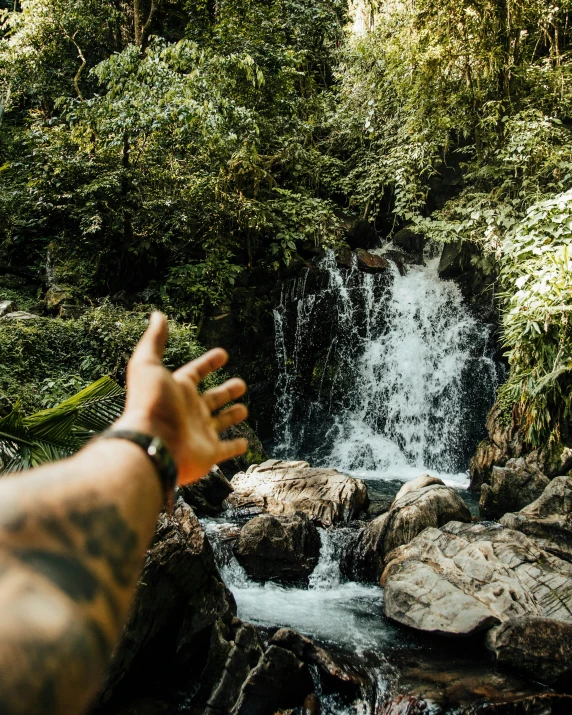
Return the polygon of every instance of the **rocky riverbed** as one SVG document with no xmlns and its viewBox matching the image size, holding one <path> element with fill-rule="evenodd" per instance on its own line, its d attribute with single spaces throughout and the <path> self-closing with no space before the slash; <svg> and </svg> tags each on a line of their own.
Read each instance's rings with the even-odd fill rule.
<svg viewBox="0 0 572 715">
<path fill-rule="evenodd" d="M 572 713 L 572 564 L 569 557 L 572 477 L 562 476 L 550 480 L 539 498 L 519 512 L 505 514 L 500 523 L 478 522 L 461 498 L 463 492 L 427 475 L 403 484 L 387 482 L 370 499 L 364 482 L 330 469 L 313 470 L 308 463 L 271 461 L 236 475 L 230 482 L 216 469 L 206 482 L 180 490 L 175 512 L 160 518 L 155 541 L 149 551 L 132 615 L 97 703 L 95 712 L 146 715 L 165 713 L 253 714 L 298 713 L 397 715 L 461 713 Z"/>
</svg>

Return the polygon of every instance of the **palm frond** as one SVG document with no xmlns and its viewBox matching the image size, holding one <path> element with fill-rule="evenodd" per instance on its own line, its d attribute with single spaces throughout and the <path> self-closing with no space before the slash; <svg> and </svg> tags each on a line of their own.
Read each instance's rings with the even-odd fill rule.
<svg viewBox="0 0 572 715">
<path fill-rule="evenodd" d="M 121 415 L 125 402 L 125 391 L 109 377 L 104 377 L 57 406 L 25 417 L 21 413 L 19 404 L 7 417 L 0 419 L 0 472 L 5 473 L 29 468 L 45 462 L 54 461 L 71 455 L 94 435 L 104 430 Z"/>
</svg>

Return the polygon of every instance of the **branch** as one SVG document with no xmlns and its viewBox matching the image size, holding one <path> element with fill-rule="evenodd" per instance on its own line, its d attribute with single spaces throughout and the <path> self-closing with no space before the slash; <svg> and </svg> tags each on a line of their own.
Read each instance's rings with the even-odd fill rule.
<svg viewBox="0 0 572 715">
<path fill-rule="evenodd" d="M 151 5 L 148 17 L 141 31 L 141 46 L 146 42 L 146 37 L 150 26 L 157 9 L 158 0 L 151 0 Z"/>
</svg>

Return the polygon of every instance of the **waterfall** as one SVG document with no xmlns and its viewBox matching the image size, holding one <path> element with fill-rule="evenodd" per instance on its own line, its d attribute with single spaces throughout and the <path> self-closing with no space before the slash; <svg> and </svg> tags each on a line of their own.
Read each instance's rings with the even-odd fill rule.
<svg viewBox="0 0 572 715">
<path fill-rule="evenodd" d="M 396 269 L 375 275 L 358 270 L 355 258 L 352 268 L 338 268 L 332 251 L 315 267 L 283 288 L 280 304 L 275 311 L 276 356 L 278 367 L 274 455 L 285 458 L 304 458 L 316 465 L 329 466 L 371 477 L 410 478 L 424 471 L 451 474 L 467 471 L 470 456 L 482 436 L 487 412 L 494 400 L 499 375 L 493 356 L 491 327 L 479 321 L 467 308 L 457 284 L 438 279 L 438 258 L 429 259 L 425 266 L 409 266 L 404 276 Z"/>
</svg>

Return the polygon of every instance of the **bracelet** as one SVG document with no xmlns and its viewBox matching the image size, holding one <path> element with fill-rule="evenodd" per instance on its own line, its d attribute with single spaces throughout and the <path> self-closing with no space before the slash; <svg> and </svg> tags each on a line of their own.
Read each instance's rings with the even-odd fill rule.
<svg viewBox="0 0 572 715">
<path fill-rule="evenodd" d="M 162 438 L 157 436 L 153 437 L 146 434 L 130 430 L 114 429 L 112 428 L 102 433 L 99 438 L 102 439 L 123 439 L 131 442 L 142 448 L 155 467 L 161 483 L 165 505 L 171 507 L 178 474 L 177 467 L 171 454 Z"/>
</svg>

